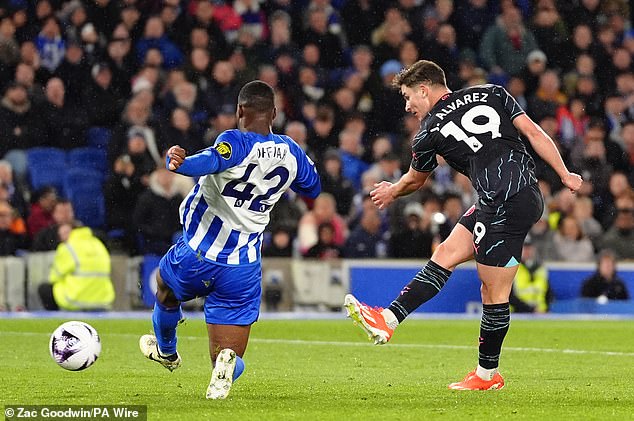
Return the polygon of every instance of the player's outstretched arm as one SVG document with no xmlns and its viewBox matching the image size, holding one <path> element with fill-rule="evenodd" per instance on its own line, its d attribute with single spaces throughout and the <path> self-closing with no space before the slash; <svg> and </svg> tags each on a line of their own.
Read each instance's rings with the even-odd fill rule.
<svg viewBox="0 0 634 421">
<path fill-rule="evenodd" d="M 576 191 L 581 187 L 583 180 L 578 174 L 573 173 L 568 170 L 559 152 L 551 138 L 544 132 L 542 128 L 530 119 L 527 115 L 523 114 L 513 120 L 514 124 L 528 139 L 531 145 L 538 155 L 548 163 L 556 172 L 560 176 L 562 183 L 572 191 Z"/>
<path fill-rule="evenodd" d="M 214 148 L 204 150 L 191 156 L 186 157 L 186 153 L 184 149 L 176 145 L 171 147 L 168 151 L 166 157 L 166 166 L 169 170 L 183 175 L 195 177 L 216 173 L 224 169 L 221 165 L 221 161 L 217 152 Z"/>
<path fill-rule="evenodd" d="M 421 188 L 424 184 L 430 173 L 431 172 L 420 172 L 410 167 L 409 171 L 403 175 L 397 183 L 392 183 L 385 181 L 375 184 L 375 189 L 369 192 L 374 204 L 380 209 L 383 209 L 390 205 L 396 198 L 407 195 Z"/>
</svg>

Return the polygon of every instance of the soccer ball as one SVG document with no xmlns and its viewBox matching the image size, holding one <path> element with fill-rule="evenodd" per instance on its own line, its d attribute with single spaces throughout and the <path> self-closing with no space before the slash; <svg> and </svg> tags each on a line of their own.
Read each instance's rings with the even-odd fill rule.
<svg viewBox="0 0 634 421">
<path fill-rule="evenodd" d="M 60 366 L 65 369 L 73 371 L 78 371 L 83 370 L 89 367 L 96 361 L 100 354 L 101 350 L 101 344 L 99 336 L 95 329 L 88 324 L 80 321 L 70 321 L 64 323 L 57 328 L 51 336 L 49 346 L 50 353 L 54 361 Z"/>
</svg>

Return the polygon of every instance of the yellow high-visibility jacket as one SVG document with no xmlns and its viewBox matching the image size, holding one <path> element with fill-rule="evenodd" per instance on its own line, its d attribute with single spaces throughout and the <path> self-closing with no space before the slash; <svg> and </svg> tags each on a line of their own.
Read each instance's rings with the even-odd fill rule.
<svg viewBox="0 0 634 421">
<path fill-rule="evenodd" d="M 49 274 L 49 280 L 53 285 L 53 296 L 60 309 L 72 310 L 109 309 L 114 301 L 115 295 L 113 285 L 110 278 L 111 270 L 111 264 L 109 252 L 101 241 L 93 235 L 90 228 L 82 227 L 71 230 L 68 241 L 61 243 L 57 248 L 53 264 Z"/>
<path fill-rule="evenodd" d="M 519 299 L 527 304 L 534 306 L 538 312 L 546 312 L 548 309 L 547 298 L 548 286 L 548 275 L 545 267 L 540 267 L 531 275 L 530 271 L 522 264 L 520 264 L 514 282 L 514 290 L 515 294 Z"/>
</svg>

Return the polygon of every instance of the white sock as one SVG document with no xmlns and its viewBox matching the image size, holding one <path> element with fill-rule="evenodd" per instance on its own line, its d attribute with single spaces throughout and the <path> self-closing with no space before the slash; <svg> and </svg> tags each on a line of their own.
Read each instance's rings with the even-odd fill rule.
<svg viewBox="0 0 634 421">
<path fill-rule="evenodd" d="M 482 379 L 488 381 L 492 380 L 493 376 L 497 373 L 498 369 L 499 368 L 487 369 L 486 369 L 478 365 L 476 371 L 476 375 Z"/>
<path fill-rule="evenodd" d="M 398 320 L 392 311 L 388 309 L 384 309 L 381 313 L 388 327 L 393 330 L 399 325 L 399 321 Z"/>
</svg>

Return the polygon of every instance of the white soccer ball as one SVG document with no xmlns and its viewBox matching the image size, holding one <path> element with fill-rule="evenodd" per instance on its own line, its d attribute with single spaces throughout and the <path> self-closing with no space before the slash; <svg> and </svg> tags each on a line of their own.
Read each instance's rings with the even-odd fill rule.
<svg viewBox="0 0 634 421">
<path fill-rule="evenodd" d="M 54 361 L 60 366 L 65 369 L 73 371 L 78 371 L 83 370 L 89 367 L 96 361 L 100 354 L 101 350 L 101 344 L 99 336 L 96 330 L 88 324 L 80 321 L 70 321 L 62 324 L 54 331 L 50 338 L 49 349 L 51 355 Z"/>
</svg>

